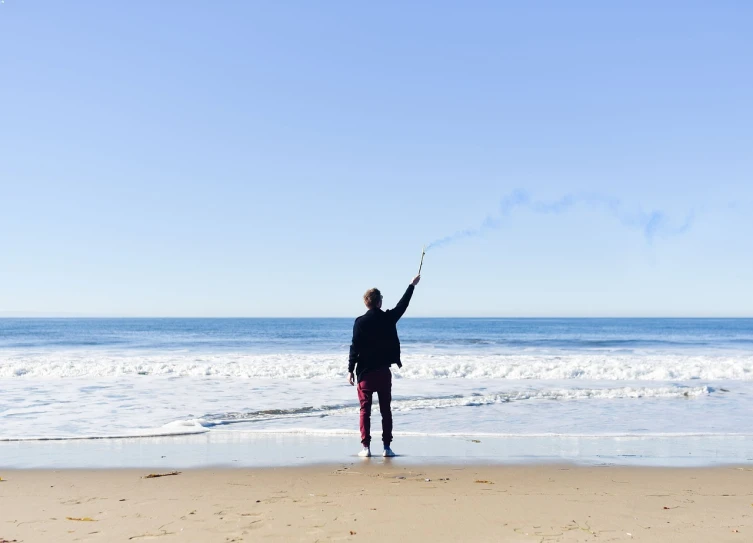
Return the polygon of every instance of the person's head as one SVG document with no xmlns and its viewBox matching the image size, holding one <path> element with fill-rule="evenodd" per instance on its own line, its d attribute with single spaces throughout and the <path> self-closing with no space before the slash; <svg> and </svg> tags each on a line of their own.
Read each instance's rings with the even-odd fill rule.
<svg viewBox="0 0 753 543">
<path fill-rule="evenodd" d="M 376 288 L 372 288 L 367 290 L 363 297 L 364 303 L 368 309 L 377 309 L 381 308 L 382 302 L 382 296 L 380 291 Z"/>
</svg>

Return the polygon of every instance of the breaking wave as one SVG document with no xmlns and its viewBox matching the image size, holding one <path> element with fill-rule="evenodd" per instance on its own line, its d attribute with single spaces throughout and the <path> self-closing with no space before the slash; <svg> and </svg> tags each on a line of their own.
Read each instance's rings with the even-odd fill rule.
<svg viewBox="0 0 753 543">
<path fill-rule="evenodd" d="M 753 381 L 753 354 L 744 353 L 733 355 L 633 355 L 580 353 L 569 355 L 485 355 L 481 354 L 441 355 L 425 354 L 405 356 L 403 369 L 392 368 L 397 379 L 458 379 L 608 380 L 635 380 L 656 381 L 679 380 L 726 380 Z M 346 371 L 346 358 L 331 353 L 301 354 L 288 353 L 259 355 L 241 353 L 197 354 L 193 353 L 147 354 L 114 354 L 91 352 L 63 352 L 49 353 L 3 353 L 0 358 L 0 378 L 46 378 L 113 377 L 128 375 L 150 376 L 221 377 L 267 379 L 341 379 Z"/>
</svg>

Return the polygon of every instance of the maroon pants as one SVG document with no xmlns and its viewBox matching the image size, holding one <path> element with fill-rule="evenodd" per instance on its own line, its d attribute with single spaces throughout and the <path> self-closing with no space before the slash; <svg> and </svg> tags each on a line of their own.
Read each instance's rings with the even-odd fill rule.
<svg viewBox="0 0 753 543">
<path fill-rule="evenodd" d="M 391 372 L 389 367 L 372 371 L 365 374 L 357 386 L 360 405 L 360 422 L 361 442 L 366 447 L 370 446 L 371 439 L 370 430 L 370 421 L 373 393 L 377 392 L 382 421 L 382 440 L 385 446 L 389 446 L 392 440 L 392 416 L 390 407 L 391 399 Z"/>
</svg>

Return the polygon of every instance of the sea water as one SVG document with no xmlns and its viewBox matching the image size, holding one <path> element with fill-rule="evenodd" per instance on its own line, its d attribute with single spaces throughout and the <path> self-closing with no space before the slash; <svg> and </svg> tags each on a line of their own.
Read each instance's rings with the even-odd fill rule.
<svg viewBox="0 0 753 543">
<path fill-rule="evenodd" d="M 753 319 L 403 319 L 399 323 L 404 367 L 393 366 L 393 406 L 396 436 L 579 437 L 704 437 L 733 440 L 753 434 Z M 357 445 L 358 406 L 355 389 L 346 383 L 352 319 L 0 319 L 0 441 L 168 436 L 218 432 L 329 435 L 351 435 Z M 379 413 L 374 409 L 374 436 L 379 436 Z"/>
</svg>

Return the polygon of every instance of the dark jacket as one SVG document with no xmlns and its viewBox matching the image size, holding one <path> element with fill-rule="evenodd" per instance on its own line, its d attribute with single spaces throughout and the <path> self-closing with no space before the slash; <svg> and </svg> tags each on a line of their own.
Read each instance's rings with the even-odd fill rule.
<svg viewBox="0 0 753 543">
<path fill-rule="evenodd" d="M 400 357 L 400 345 L 396 326 L 397 322 L 406 311 L 414 290 L 414 286 L 410 285 L 394 309 L 385 311 L 378 309 L 369 309 L 366 313 L 355 320 L 353 331 L 353 337 L 350 349 L 348 371 L 356 373 L 359 383 L 366 372 L 396 364 L 402 368 Z"/>
</svg>

